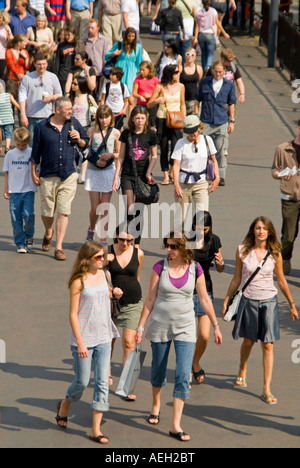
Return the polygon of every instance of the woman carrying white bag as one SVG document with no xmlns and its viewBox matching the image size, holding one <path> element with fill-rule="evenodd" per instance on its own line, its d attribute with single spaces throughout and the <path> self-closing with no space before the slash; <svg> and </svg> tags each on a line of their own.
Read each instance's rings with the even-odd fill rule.
<svg viewBox="0 0 300 468">
<path fill-rule="evenodd" d="M 229 301 L 234 295 L 242 283 L 245 287 L 238 306 L 233 335 L 233 339 L 244 338 L 241 350 L 241 357 L 239 373 L 236 380 L 236 387 L 247 388 L 247 364 L 253 345 L 260 339 L 262 346 L 264 370 L 264 385 L 261 397 L 264 402 L 270 405 L 277 404 L 277 399 L 272 393 L 270 388 L 272 378 L 274 359 L 274 342 L 280 340 L 277 290 L 274 285 L 273 274 L 275 273 L 279 287 L 289 303 L 292 320 L 298 320 L 298 313 L 293 300 L 286 280 L 283 273 L 282 264 L 281 247 L 273 223 L 267 217 L 258 217 L 252 223 L 243 244 L 239 246 L 236 256 L 236 267 L 234 276 L 230 284 L 223 306 L 223 317 L 225 321 Z M 247 281 L 252 277 L 251 282 Z"/>
</svg>

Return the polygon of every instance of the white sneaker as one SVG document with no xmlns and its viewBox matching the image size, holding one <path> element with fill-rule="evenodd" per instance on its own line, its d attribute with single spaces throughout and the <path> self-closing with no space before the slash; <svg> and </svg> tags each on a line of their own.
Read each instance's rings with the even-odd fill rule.
<svg viewBox="0 0 300 468">
<path fill-rule="evenodd" d="M 27 249 L 23 246 L 21 246 L 17 248 L 17 253 L 22 254 L 23 254 L 27 253 Z"/>
<path fill-rule="evenodd" d="M 26 240 L 26 248 L 28 252 L 32 252 L 31 251 L 33 247 L 34 240 L 33 238 L 29 238 L 27 239 Z"/>
</svg>

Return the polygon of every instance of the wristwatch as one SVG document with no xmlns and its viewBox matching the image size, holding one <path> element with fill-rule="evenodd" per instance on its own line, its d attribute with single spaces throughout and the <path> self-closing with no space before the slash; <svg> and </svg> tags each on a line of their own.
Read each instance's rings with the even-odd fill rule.
<svg viewBox="0 0 300 468">
<path fill-rule="evenodd" d="M 235 123 L 236 119 L 234 118 L 229 118 L 229 122 L 231 123 Z"/>
</svg>

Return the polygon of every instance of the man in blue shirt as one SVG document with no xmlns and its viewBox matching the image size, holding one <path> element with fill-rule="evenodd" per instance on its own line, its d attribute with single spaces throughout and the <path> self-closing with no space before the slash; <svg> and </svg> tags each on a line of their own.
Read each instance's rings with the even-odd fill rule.
<svg viewBox="0 0 300 468">
<path fill-rule="evenodd" d="M 71 205 L 76 193 L 78 176 L 75 161 L 75 144 L 84 149 L 90 140 L 79 122 L 75 119 L 71 123 L 72 104 L 69 98 L 61 97 L 55 101 L 55 113 L 38 124 L 35 129 L 31 157 L 33 182 L 40 187 L 42 221 L 45 227 L 45 234 L 42 247 L 43 251 L 48 252 L 52 245 L 54 214 L 57 210 L 56 229 L 56 247 L 54 255 L 57 260 L 65 260 L 66 257 L 62 247 L 68 224 L 68 218 L 71 213 Z M 37 167 L 40 163 L 40 173 L 37 175 Z"/>
<path fill-rule="evenodd" d="M 66 0 L 66 19 L 70 22 L 70 26 L 75 28 L 77 32 L 77 38 L 80 39 L 88 34 L 89 21 L 93 18 L 93 14 L 94 0 Z"/>
<path fill-rule="evenodd" d="M 195 97 L 195 102 L 194 113 L 199 114 L 199 103 L 202 102 L 201 117 L 201 121 L 205 124 L 204 135 L 209 135 L 213 138 L 217 151 L 217 159 L 219 167 L 220 179 L 220 185 L 224 187 L 227 164 L 227 159 L 225 154 L 227 143 L 227 135 L 233 133 L 235 124 L 235 107 L 236 99 L 234 86 L 233 82 L 224 78 L 225 67 L 221 61 L 216 61 L 212 68 L 212 76 L 203 78 L 201 81 Z"/>
<path fill-rule="evenodd" d="M 27 0 L 17 0 L 16 4 L 15 9 L 11 10 L 10 15 L 11 13 L 11 18 L 10 27 L 14 36 L 19 33 L 26 35 L 28 28 L 36 25 L 36 20 L 34 16 L 30 14 L 27 10 L 28 4 Z"/>
</svg>

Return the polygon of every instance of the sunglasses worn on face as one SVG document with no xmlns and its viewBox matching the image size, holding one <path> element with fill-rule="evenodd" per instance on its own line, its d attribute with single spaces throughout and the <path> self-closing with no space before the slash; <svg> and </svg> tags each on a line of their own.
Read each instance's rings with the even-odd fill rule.
<svg viewBox="0 0 300 468">
<path fill-rule="evenodd" d="M 123 242 L 132 243 L 133 241 L 133 239 L 131 239 L 119 238 L 119 241 Z"/>
<path fill-rule="evenodd" d="M 91 258 L 97 261 L 101 261 L 105 259 L 105 255 L 97 255 L 95 256 L 94 256 Z"/>
<path fill-rule="evenodd" d="M 186 55 L 188 57 L 196 57 L 196 54 L 190 53 L 187 52 Z"/>
<path fill-rule="evenodd" d="M 179 246 L 175 244 L 170 244 L 166 243 L 165 245 L 167 249 L 176 250 L 180 249 L 179 248 Z"/>
</svg>

